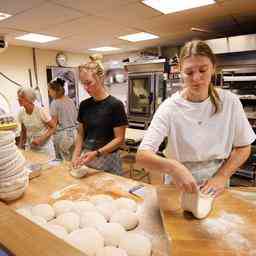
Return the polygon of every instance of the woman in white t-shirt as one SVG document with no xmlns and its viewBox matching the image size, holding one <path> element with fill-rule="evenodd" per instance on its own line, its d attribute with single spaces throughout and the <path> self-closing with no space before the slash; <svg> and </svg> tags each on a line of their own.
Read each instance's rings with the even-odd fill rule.
<svg viewBox="0 0 256 256">
<path fill-rule="evenodd" d="M 40 107 L 35 104 L 36 98 L 36 92 L 31 88 L 23 88 L 18 91 L 18 99 L 19 103 L 22 108 L 18 115 L 18 119 L 21 124 L 21 130 L 19 147 L 24 148 L 24 147 L 33 151 L 44 153 L 48 155 L 51 159 L 55 159 L 55 151 L 52 139 L 52 135 L 55 129 L 55 125 L 51 117 L 46 109 Z"/>
<path fill-rule="evenodd" d="M 211 82 L 215 71 L 215 57 L 208 45 L 202 41 L 191 41 L 186 44 L 181 51 L 180 57 L 181 71 L 184 87 L 182 91 L 176 93 L 162 103 L 156 112 L 140 146 L 137 156 L 138 163 L 146 168 L 163 172 L 171 176 L 171 180 L 179 190 L 189 192 L 196 192 L 200 183 L 200 188 L 203 193 L 213 193 L 217 196 L 222 193 L 231 176 L 249 157 L 251 148 L 250 144 L 254 141 L 256 137 L 248 121 L 242 106 L 237 96 L 226 90 L 216 89 Z M 165 136 L 168 136 L 168 158 L 163 158 L 155 154 L 159 146 Z"/>
</svg>

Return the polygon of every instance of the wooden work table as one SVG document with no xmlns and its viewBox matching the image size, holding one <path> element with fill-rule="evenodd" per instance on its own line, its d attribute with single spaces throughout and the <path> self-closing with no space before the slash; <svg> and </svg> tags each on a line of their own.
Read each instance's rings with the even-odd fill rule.
<svg viewBox="0 0 256 256">
<path fill-rule="evenodd" d="M 150 237 L 153 244 L 153 256 L 165 256 L 169 255 L 178 256 L 219 256 L 254 256 L 256 252 L 256 201 L 248 200 L 256 190 L 252 188 L 251 189 L 229 190 L 222 196 L 216 200 L 213 211 L 205 220 L 196 220 L 189 214 L 184 214 L 180 208 L 178 192 L 169 186 L 162 186 L 157 189 L 160 200 L 160 205 L 161 209 L 160 212 L 155 187 L 145 184 L 146 188 L 146 192 L 143 200 L 137 200 L 139 207 L 138 213 L 140 220 L 140 224 L 134 231 L 141 232 Z M 13 209 L 28 205 L 32 205 L 40 203 L 52 203 L 56 200 L 61 199 L 70 199 L 74 200 L 84 198 L 91 194 L 100 193 L 110 194 L 115 197 L 123 196 L 132 197 L 127 191 L 132 187 L 139 184 L 135 181 L 106 173 L 93 170 L 88 176 L 82 179 L 75 179 L 69 175 L 68 164 L 61 164 L 60 166 L 52 167 L 43 171 L 41 176 L 31 180 L 29 187 L 24 196 L 15 202 L 10 203 L 9 207 Z M 40 235 L 40 245 L 38 248 L 32 245 L 38 237 L 33 237 L 31 246 L 30 254 L 22 253 L 17 254 L 18 256 L 33 255 L 38 255 L 42 256 L 46 255 L 77 256 L 82 255 L 76 250 L 71 253 L 72 247 L 38 227 L 44 235 Z M 0 240 L 5 242 L 4 244 L 11 249 L 15 248 L 15 252 L 20 252 L 18 248 L 24 248 L 28 247 L 26 238 L 19 246 L 20 239 L 9 239 L 7 235 L 3 234 L 2 223 L 0 217 Z M 26 152 L 24 153 L 28 160 L 35 162 L 46 161 L 41 155 L 40 160 L 34 155 Z M 44 253 L 38 253 L 46 245 L 49 251 L 53 247 L 53 252 L 58 252 L 58 254 Z M 19 215 L 19 222 L 10 224 L 12 228 L 18 225 L 23 218 Z M 8 231 L 8 226 L 4 225 L 5 234 L 13 233 Z M 20 227 L 28 231 L 27 225 L 23 223 Z M 35 230 L 34 224 L 30 223 L 33 227 L 32 235 Z M 12 216 L 18 216 L 13 211 Z M 44 243 L 44 238 L 48 241 Z M 28 224 L 29 220 L 25 220 Z M 51 241 L 48 237 L 52 237 Z"/>
<path fill-rule="evenodd" d="M 156 191 L 154 187 L 150 185 L 146 185 L 144 200 L 138 198 L 128 193 L 129 189 L 139 184 L 137 181 L 110 174 L 103 172 L 98 172 L 94 169 L 87 177 L 80 179 L 76 179 L 69 175 L 69 164 L 68 163 L 53 167 L 52 167 L 42 172 L 41 176 L 35 178 L 30 181 L 30 184 L 24 196 L 20 199 L 9 204 L 10 208 L 14 209 L 28 205 L 34 205 L 40 203 L 52 203 L 56 200 L 63 199 L 68 199 L 75 200 L 85 198 L 89 195 L 102 193 L 111 195 L 114 197 L 124 196 L 134 198 L 138 203 L 138 213 L 140 222 L 138 227 L 134 231 L 144 234 L 150 238 L 153 244 L 153 256 L 165 256 L 169 255 L 166 237 L 163 228 L 157 200 Z M 24 154 L 28 160 L 38 163 L 47 159 L 42 156 L 38 160 L 35 154 L 28 152 L 24 152 Z M 6 243 L 6 247 L 13 248 L 13 244 L 9 239 Z M 60 255 L 65 255 L 72 256 L 72 254 L 57 254 Z M 0 240 L 4 242 L 3 237 L 0 236 Z M 27 254 L 18 254 L 24 256 Z M 29 255 L 37 255 L 31 253 Z M 21 244 L 22 248 L 25 245 Z M 0 231 L 1 229 L 1 222 L 0 224 Z"/>
</svg>

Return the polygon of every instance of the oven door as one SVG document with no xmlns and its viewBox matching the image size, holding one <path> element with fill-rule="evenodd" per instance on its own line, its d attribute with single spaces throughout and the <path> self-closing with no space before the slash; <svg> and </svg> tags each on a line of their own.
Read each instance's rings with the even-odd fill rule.
<svg viewBox="0 0 256 256">
<path fill-rule="evenodd" d="M 129 74 L 128 77 L 128 111 L 129 115 L 134 115 L 138 116 L 149 117 L 153 114 L 154 110 L 155 85 L 154 73 L 139 73 L 135 74 Z"/>
</svg>

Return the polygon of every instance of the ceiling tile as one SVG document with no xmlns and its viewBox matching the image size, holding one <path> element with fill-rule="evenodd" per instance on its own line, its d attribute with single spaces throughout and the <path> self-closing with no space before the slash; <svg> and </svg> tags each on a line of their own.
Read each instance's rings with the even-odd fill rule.
<svg viewBox="0 0 256 256">
<path fill-rule="evenodd" d="M 93 0 L 95 1 L 89 0 L 75 0 L 77 1 L 71 0 L 51 0 L 52 2 L 68 7 L 81 11 L 83 11 L 87 13 L 89 12 L 93 14 L 99 14 L 99 12 L 104 11 L 110 11 L 114 9 L 115 7 L 120 6 L 124 7 L 126 5 L 130 3 L 139 2 L 141 1 L 139 0 L 99 0 L 101 1 Z"/>
<path fill-rule="evenodd" d="M 16 29 L 21 29 L 23 30 L 36 32 L 40 29 L 56 25 L 56 24 L 60 23 L 77 18 L 83 16 L 80 12 L 49 3 L 45 3 L 37 7 L 33 8 L 25 12 L 0 22 L 0 27 L 4 27 Z"/>
<path fill-rule="evenodd" d="M 0 6 L 0 12 L 2 12 L 14 15 L 15 14 L 22 12 L 33 7 L 39 6 L 41 4 L 47 1 L 43 0 L 8 0 L 4 1 L 2 0 Z"/>
<path fill-rule="evenodd" d="M 91 36 L 98 35 L 103 39 L 106 37 L 112 37 L 114 38 L 123 35 L 123 33 L 136 33 L 139 31 L 132 29 L 120 25 L 113 22 L 107 21 L 94 16 L 86 16 L 88 17 L 77 19 L 72 21 L 59 24 L 53 27 L 45 28 L 47 29 L 40 30 L 40 32 L 62 37 L 68 37 L 72 35 L 82 35 L 87 38 L 90 38 Z"/>
</svg>

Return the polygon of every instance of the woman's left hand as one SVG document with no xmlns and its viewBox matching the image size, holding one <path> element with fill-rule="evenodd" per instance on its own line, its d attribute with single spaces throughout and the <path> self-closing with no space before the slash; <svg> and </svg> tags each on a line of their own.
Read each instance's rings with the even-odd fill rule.
<svg viewBox="0 0 256 256">
<path fill-rule="evenodd" d="M 226 183 L 227 181 L 225 177 L 221 176 L 216 176 L 206 181 L 202 184 L 200 186 L 200 191 L 205 194 L 209 194 L 215 197 L 216 197 L 223 193 L 225 189 Z"/>
<path fill-rule="evenodd" d="M 91 152 L 87 152 L 81 156 L 80 161 L 79 161 L 81 165 L 85 165 L 96 158 L 97 152 L 95 151 L 89 151 Z"/>
</svg>

